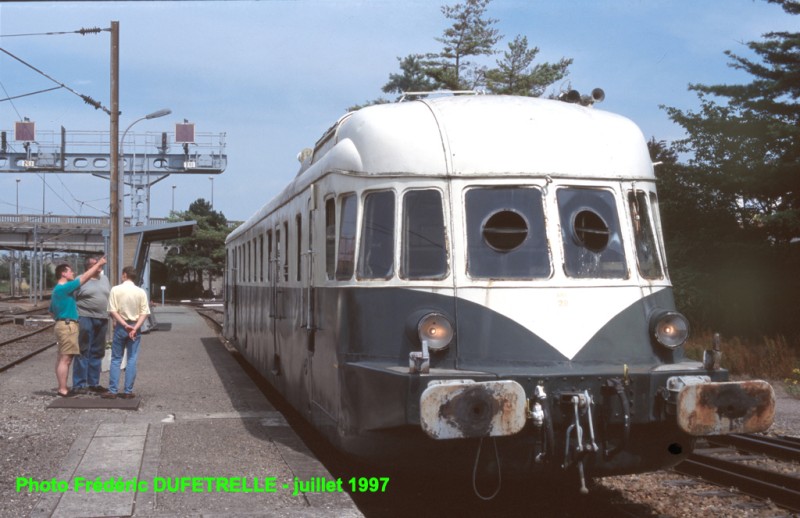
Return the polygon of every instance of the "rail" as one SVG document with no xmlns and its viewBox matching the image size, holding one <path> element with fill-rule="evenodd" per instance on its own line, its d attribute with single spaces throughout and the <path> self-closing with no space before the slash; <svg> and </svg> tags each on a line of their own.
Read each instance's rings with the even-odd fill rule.
<svg viewBox="0 0 800 518">
<path fill-rule="evenodd" d="M 800 513 L 800 478 L 772 470 L 742 464 L 730 459 L 719 458 L 710 451 L 701 449 L 696 451 L 673 469 L 680 473 L 701 478 L 715 484 L 725 486 L 734 486 L 741 492 L 760 499 L 769 499 L 779 506 Z M 734 448 L 739 451 L 765 455 L 778 460 L 792 462 L 796 461 L 800 455 L 800 445 L 795 438 L 775 438 L 763 436 L 734 434 L 726 437 L 713 437 L 707 441 L 712 444 L 723 444 Z"/>
</svg>

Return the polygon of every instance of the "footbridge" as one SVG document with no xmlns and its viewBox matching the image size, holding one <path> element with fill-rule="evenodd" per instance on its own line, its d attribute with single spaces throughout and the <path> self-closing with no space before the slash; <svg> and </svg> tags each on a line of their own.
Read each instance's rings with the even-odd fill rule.
<svg viewBox="0 0 800 518">
<path fill-rule="evenodd" d="M 110 227 L 109 217 L 41 215 L 16 215 L 0 214 L 0 249 L 20 251 L 39 251 L 73 253 L 99 253 L 106 251 Z M 132 264 L 136 253 L 137 244 L 141 236 L 146 235 L 150 237 L 150 241 L 170 239 L 191 235 L 195 222 L 176 222 L 163 218 L 150 218 L 147 226 L 132 226 L 130 218 L 126 218 L 124 230 L 125 236 L 124 248 L 126 257 L 123 264 Z"/>
<path fill-rule="evenodd" d="M 30 252 L 33 265 L 31 269 L 31 285 L 39 292 L 38 298 L 44 289 L 43 278 L 44 257 L 46 253 L 75 253 L 79 254 L 104 253 L 109 249 L 108 240 L 110 232 L 110 222 L 108 217 L 41 215 L 0 215 L 0 249 L 11 252 L 11 262 L 14 263 L 18 252 Z M 150 247 L 152 243 L 172 239 L 191 236 L 196 226 L 196 221 L 171 221 L 164 218 L 150 218 L 150 225 L 130 225 L 130 220 L 126 220 L 124 230 L 123 255 L 121 264 L 133 266 L 146 277 L 148 273 Z M 12 296 L 18 282 L 12 279 Z M 10 274 L 13 278 L 18 277 L 18 269 L 16 274 Z"/>
</svg>

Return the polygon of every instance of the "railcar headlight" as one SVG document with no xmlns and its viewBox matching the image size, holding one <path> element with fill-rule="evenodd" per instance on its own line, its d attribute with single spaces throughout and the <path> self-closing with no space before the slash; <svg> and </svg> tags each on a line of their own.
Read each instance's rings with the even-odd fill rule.
<svg viewBox="0 0 800 518">
<path fill-rule="evenodd" d="M 689 333 L 689 324 L 687 319 L 681 314 L 675 311 L 658 311 L 651 317 L 650 326 L 651 336 L 660 344 L 670 349 L 674 349 L 680 346 L 687 340 Z"/>
<path fill-rule="evenodd" d="M 417 327 L 418 335 L 421 342 L 427 343 L 428 348 L 432 351 L 439 351 L 445 349 L 451 342 L 454 334 L 452 325 L 448 319 L 443 315 L 439 313 L 428 313 L 419 320 Z"/>
</svg>

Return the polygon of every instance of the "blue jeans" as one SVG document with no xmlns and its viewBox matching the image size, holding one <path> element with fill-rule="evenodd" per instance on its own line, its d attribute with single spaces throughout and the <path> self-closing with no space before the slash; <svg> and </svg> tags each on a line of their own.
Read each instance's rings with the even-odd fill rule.
<svg viewBox="0 0 800 518">
<path fill-rule="evenodd" d="M 116 394 L 118 391 L 118 386 L 123 355 L 127 350 L 127 363 L 125 371 L 124 384 L 124 393 L 132 393 L 136 374 L 138 351 L 140 343 L 141 333 L 137 334 L 135 339 L 131 340 L 125 327 L 115 322 L 113 337 L 111 362 L 110 366 L 109 385 L 108 389 L 110 393 Z"/>
<path fill-rule="evenodd" d="M 108 318 L 94 318 L 81 316 L 79 320 L 79 337 L 80 355 L 76 356 L 73 363 L 73 388 L 82 388 L 99 386 L 102 360 L 105 355 L 105 344 L 108 322 Z"/>
</svg>

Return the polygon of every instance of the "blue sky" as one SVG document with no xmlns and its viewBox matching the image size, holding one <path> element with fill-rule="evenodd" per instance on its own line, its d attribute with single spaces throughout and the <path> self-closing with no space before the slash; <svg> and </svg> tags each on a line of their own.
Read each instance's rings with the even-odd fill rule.
<svg viewBox="0 0 800 518">
<path fill-rule="evenodd" d="M 0 2 L 0 46 L 73 89 L 110 107 L 109 66 L 109 35 L 10 36 L 108 26 L 112 20 L 120 22 L 120 129 L 156 109 L 171 108 L 171 116 L 137 123 L 133 133 L 174 131 L 174 124 L 185 119 L 195 123 L 197 132 L 227 133 L 228 169 L 214 180 L 214 206 L 232 220 L 245 219 L 275 195 L 298 172 L 297 153 L 314 142 L 351 105 L 379 97 L 390 73 L 398 72 L 397 57 L 441 50 L 436 39 L 450 23 L 441 13 L 440 6 L 457 0 L 269 0 L 259 1 L 148 2 Z M 774 30 L 797 30 L 796 18 L 761 0 L 492 0 L 487 13 L 504 36 L 501 49 L 519 33 L 540 49 L 539 61 L 553 61 L 566 57 L 574 59 L 568 78 L 556 86 L 588 91 L 597 86 L 606 90 L 606 100 L 596 108 L 623 114 L 639 124 L 645 136 L 669 141 L 682 137 L 681 129 L 670 122 L 660 104 L 692 110 L 699 103 L 687 84 L 744 83 L 750 77 L 730 68 L 724 50 L 749 55 L 745 43 Z M 36 122 L 36 131 L 109 131 L 109 117 L 64 89 L 0 103 L 0 130 L 11 130 L 22 116 Z M 46 211 L 56 214 L 102 215 L 108 211 L 108 181 L 88 175 L 47 174 L 45 190 Z M 151 217 L 167 216 L 175 184 L 175 209 L 184 210 L 197 198 L 211 199 L 211 184 L 206 175 L 173 175 L 155 186 L 151 193 Z M 43 184 L 40 176 L 0 174 L 0 214 L 16 211 L 16 178 L 20 178 L 20 213 L 41 213 Z M 56 85 L 2 53 L 0 57 L 0 97 L 20 95 Z M 482 63 L 493 66 L 495 58 L 486 58 Z"/>
</svg>

